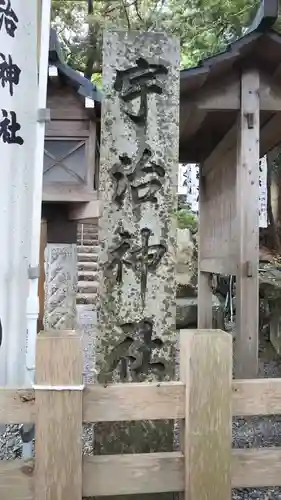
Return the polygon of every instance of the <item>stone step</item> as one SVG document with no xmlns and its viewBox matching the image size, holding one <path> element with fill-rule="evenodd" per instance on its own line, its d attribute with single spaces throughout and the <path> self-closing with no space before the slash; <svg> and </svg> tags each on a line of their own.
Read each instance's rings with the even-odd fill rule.
<svg viewBox="0 0 281 500">
<path fill-rule="evenodd" d="M 80 281 L 79 279 L 77 287 L 78 293 L 83 293 L 96 294 L 98 290 L 99 286 L 99 283 L 96 281 Z"/>
<path fill-rule="evenodd" d="M 99 268 L 99 265 L 97 261 L 92 261 L 86 262 L 88 261 L 82 262 L 84 261 L 78 261 L 77 266 L 79 275 L 81 271 L 90 272 L 97 272 Z"/>
<path fill-rule="evenodd" d="M 91 227 L 84 226 L 83 232 L 82 229 L 83 228 L 79 227 L 77 229 L 77 233 L 80 234 L 97 234 L 99 229 L 98 226 L 89 226 Z"/>
<path fill-rule="evenodd" d="M 97 302 L 97 296 L 91 293 L 77 293 L 76 298 L 76 303 L 79 304 L 96 304 Z"/>
<path fill-rule="evenodd" d="M 87 235 L 82 238 L 78 236 L 77 238 L 77 242 L 79 245 L 83 245 L 88 246 L 99 244 L 98 237 L 98 235 L 94 236 L 90 238 L 89 237 L 88 235 Z"/>
<path fill-rule="evenodd" d="M 82 234 L 86 235 L 86 234 L 90 235 L 94 235 L 98 234 L 99 228 L 97 227 L 84 227 L 83 232 L 81 228 L 77 228 L 77 234 Z"/>
<path fill-rule="evenodd" d="M 83 271 L 85 270 L 78 270 L 78 282 L 83 281 L 91 283 L 93 281 L 98 282 L 99 278 L 99 274 L 95 271 L 94 272 L 91 270 Z"/>
<path fill-rule="evenodd" d="M 84 253 L 84 254 L 88 253 L 97 254 L 99 251 L 99 246 L 91 245 L 87 246 L 83 245 L 77 245 L 77 253 Z"/>
<path fill-rule="evenodd" d="M 93 241 L 95 242 L 99 240 L 99 235 L 97 234 L 77 234 L 77 240 L 89 241 Z"/>
<path fill-rule="evenodd" d="M 82 263 L 86 262 L 93 263 L 97 263 L 98 261 L 98 253 L 84 252 L 78 252 L 77 257 L 77 258 L 79 265 L 82 261 Z"/>
</svg>

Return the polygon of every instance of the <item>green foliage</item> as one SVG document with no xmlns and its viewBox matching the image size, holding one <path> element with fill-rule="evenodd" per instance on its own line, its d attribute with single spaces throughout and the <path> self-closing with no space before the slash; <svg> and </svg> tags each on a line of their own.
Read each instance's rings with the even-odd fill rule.
<svg viewBox="0 0 281 500">
<path fill-rule="evenodd" d="M 186 209 L 181 209 L 176 212 L 177 220 L 177 224 L 179 229 L 189 229 L 193 232 L 197 230 L 197 226 L 198 222 L 197 223 L 197 218 L 194 213 Z"/>
<path fill-rule="evenodd" d="M 163 30 L 179 38 L 181 46 L 181 61 L 182 67 L 194 66 L 203 58 L 223 49 L 229 42 L 243 34 L 243 28 L 248 25 L 254 14 L 259 1 L 238 0 L 94 0 L 94 15 L 88 16 L 87 10 L 87 2 L 82 0 L 53 0 L 52 7 L 52 21 L 62 39 L 65 55 L 69 64 L 83 73 L 90 79 L 94 73 L 94 81 L 102 82 L 100 77 L 102 60 L 102 31 L 107 28 L 122 28 L 130 30 Z"/>
</svg>

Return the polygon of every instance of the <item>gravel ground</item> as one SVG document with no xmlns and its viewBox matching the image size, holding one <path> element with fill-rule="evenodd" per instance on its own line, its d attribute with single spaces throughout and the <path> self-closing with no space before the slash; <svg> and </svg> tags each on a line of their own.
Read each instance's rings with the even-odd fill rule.
<svg viewBox="0 0 281 500">
<path fill-rule="evenodd" d="M 281 414 L 280 416 L 268 417 L 235 418 L 233 421 L 233 447 L 238 448 L 281 446 Z M 7 459 L 15 459 L 21 457 L 21 440 L 19 430 L 19 426 L 11 425 L 6 427 L 5 432 L 0 434 L 0 460 Z M 281 358 L 277 356 L 270 343 L 264 340 L 260 349 L 260 377 L 281 377 Z M 252 500 L 256 499 L 263 500 L 281 500 L 281 487 L 277 488 L 269 488 L 249 489 L 233 490 L 232 500 Z M 93 426 L 89 425 L 84 428 L 83 444 L 85 454 L 92 454 L 93 450 L 92 446 Z"/>
<path fill-rule="evenodd" d="M 233 447 L 238 448 L 256 448 L 281 446 L 281 415 L 276 416 L 241 418 L 235 418 L 233 421 Z M 262 378 L 270 378 L 281 377 L 281 358 L 276 354 L 269 341 L 265 338 L 260 340 L 260 357 L 259 376 Z M 251 500 L 255 499 L 264 500 L 281 500 L 281 487 L 276 488 L 238 489 L 233 491 L 233 500 Z"/>
</svg>

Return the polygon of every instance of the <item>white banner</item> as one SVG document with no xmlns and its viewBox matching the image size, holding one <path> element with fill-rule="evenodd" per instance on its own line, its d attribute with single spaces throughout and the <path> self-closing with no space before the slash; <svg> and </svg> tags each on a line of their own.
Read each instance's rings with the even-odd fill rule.
<svg viewBox="0 0 281 500">
<path fill-rule="evenodd" d="M 259 171 L 259 184 L 260 188 L 259 203 L 259 227 L 262 228 L 266 228 L 268 224 L 267 203 L 267 158 L 265 155 L 264 157 L 260 159 Z"/>
<path fill-rule="evenodd" d="M 199 207 L 198 203 L 199 195 L 199 170 L 197 164 L 183 164 L 179 166 L 179 185 L 178 190 L 179 194 L 186 194 L 186 200 L 193 212 L 198 213 Z M 260 187 L 259 206 L 259 228 L 267 228 L 267 157 L 265 156 L 260 159 L 259 170 L 259 183 Z"/>
<path fill-rule="evenodd" d="M 0 314 L 2 325 L 2 343 L 0 347 L 0 384 L 17 385 L 23 383 L 24 375 L 26 331 L 26 303 L 28 292 L 28 271 L 31 231 L 33 176 L 36 129 L 37 99 L 37 0 L 0 0 L 0 160 L 1 164 L 0 199 Z"/>
</svg>

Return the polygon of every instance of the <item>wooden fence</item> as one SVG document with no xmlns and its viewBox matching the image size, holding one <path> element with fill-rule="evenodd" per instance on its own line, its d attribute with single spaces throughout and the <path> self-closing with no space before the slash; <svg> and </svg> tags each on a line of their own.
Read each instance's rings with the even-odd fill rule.
<svg viewBox="0 0 281 500">
<path fill-rule="evenodd" d="M 126 384 L 111 385 L 106 387 L 94 385 L 81 390 L 82 378 L 82 357 L 81 338 L 74 332 L 44 332 L 38 336 L 36 385 L 34 390 L 0 389 L 0 424 L 36 423 L 35 461 L 0 461 L 0 500 L 79 500 L 83 497 L 164 492 L 183 492 L 187 500 L 230 500 L 231 487 L 281 486 L 281 448 L 247 449 L 231 449 L 231 423 L 233 415 L 247 416 L 254 415 L 281 414 L 281 379 L 242 380 L 232 381 L 232 339 L 227 333 L 214 330 L 181 331 L 181 382 Z M 182 452 L 102 456 L 82 456 L 82 422 L 153 420 L 161 419 L 182 419 Z M 70 390 L 57 390 L 67 386 Z"/>
</svg>

